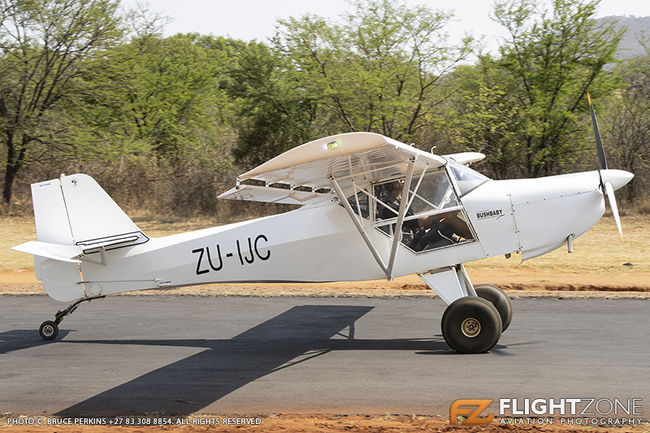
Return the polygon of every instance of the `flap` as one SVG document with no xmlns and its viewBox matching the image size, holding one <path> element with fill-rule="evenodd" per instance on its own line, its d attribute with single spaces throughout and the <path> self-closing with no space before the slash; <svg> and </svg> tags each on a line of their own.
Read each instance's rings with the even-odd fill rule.
<svg viewBox="0 0 650 433">
<path fill-rule="evenodd" d="M 218 196 L 218 198 L 224 199 L 254 201 L 283 204 L 304 205 L 311 205 L 331 200 L 335 196 L 331 193 L 320 193 L 308 191 L 303 191 L 279 188 L 254 185 L 240 185 L 229 190 Z"/>
</svg>

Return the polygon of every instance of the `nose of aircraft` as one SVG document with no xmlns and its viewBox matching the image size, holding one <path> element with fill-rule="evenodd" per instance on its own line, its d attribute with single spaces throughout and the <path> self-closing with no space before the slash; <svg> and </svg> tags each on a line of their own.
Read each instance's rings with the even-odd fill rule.
<svg viewBox="0 0 650 433">
<path fill-rule="evenodd" d="M 603 184 L 607 182 L 611 183 L 615 191 L 627 184 L 634 176 L 634 174 L 623 170 L 611 169 L 607 169 L 605 170 L 600 170 L 601 177 L 603 182 Z"/>
</svg>

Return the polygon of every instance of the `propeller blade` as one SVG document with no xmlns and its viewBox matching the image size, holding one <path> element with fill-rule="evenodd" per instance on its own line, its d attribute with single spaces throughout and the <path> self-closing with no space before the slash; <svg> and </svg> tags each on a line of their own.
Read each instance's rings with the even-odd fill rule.
<svg viewBox="0 0 650 433">
<path fill-rule="evenodd" d="M 621 224 L 618 209 L 613 187 L 610 182 L 604 182 L 604 188 L 606 192 L 608 199 L 609 204 L 617 226 L 621 238 L 622 240 L 623 236 Z"/>
<path fill-rule="evenodd" d="M 596 142 L 597 151 L 602 170 L 608 168 L 605 154 L 596 117 L 591 99 L 588 92 L 588 101 L 590 109 L 592 121 Z"/>
</svg>

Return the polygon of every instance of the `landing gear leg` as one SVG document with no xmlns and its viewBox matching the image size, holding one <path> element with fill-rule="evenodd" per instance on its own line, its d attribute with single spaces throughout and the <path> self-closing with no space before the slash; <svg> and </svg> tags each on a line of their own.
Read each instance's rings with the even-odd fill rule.
<svg viewBox="0 0 650 433">
<path fill-rule="evenodd" d="M 472 286 L 462 264 L 444 269 L 440 269 L 429 274 L 419 274 L 424 282 L 439 295 L 448 306 L 443 315 L 441 322 L 442 333 L 445 340 L 450 347 L 460 353 L 480 353 L 487 352 L 495 346 L 499 339 L 503 330 L 509 325 L 512 315 L 512 308 L 506 294 L 495 286 Z"/>
<path fill-rule="evenodd" d="M 63 310 L 58 311 L 55 315 L 55 321 L 44 321 L 40 326 L 39 330 L 39 334 L 43 340 L 52 340 L 56 338 L 58 334 L 59 329 L 58 328 L 59 323 L 67 316 L 75 311 L 82 302 L 91 301 L 95 299 L 100 299 L 105 297 L 105 295 L 99 296 L 80 299 Z"/>
</svg>

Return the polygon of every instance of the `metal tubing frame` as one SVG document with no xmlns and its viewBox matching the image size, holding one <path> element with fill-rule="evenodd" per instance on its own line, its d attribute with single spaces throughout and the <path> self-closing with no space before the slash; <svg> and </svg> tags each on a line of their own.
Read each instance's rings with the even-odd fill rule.
<svg viewBox="0 0 650 433">
<path fill-rule="evenodd" d="M 368 196 L 369 200 L 371 200 L 378 204 L 382 205 L 383 206 L 397 215 L 399 211 L 396 211 L 381 200 L 377 198 L 373 195 L 371 194 L 363 188 L 359 187 L 359 191 L 362 192 Z"/>
<path fill-rule="evenodd" d="M 397 163 L 392 163 L 388 165 L 371 169 L 364 171 L 349 174 L 339 177 L 338 180 L 344 180 L 344 179 L 357 177 L 379 171 L 398 166 L 402 163 L 400 162 L 395 162 Z"/>
<path fill-rule="evenodd" d="M 391 248 L 387 269 L 388 278 L 392 280 L 393 276 L 392 270 L 393 270 L 398 245 L 401 240 L 402 234 L 401 228 L 403 223 L 404 217 L 409 206 L 408 194 L 410 191 L 410 187 L 414 169 L 415 158 L 411 158 L 408 168 L 402 191 L 402 195 L 400 203 L 400 206 L 393 236 L 393 242 Z"/>
<path fill-rule="evenodd" d="M 359 232 L 369 248 L 373 256 L 380 267 L 389 279 L 390 275 L 387 268 L 365 230 L 362 223 L 359 220 L 346 198 L 340 186 L 335 178 L 331 176 L 329 179 L 339 199 L 348 213 Z"/>
<path fill-rule="evenodd" d="M 413 191 L 413 192 L 412 196 L 408 202 L 408 207 L 409 209 L 416 196 L 420 197 L 417 193 L 418 190 L 426 173 L 428 168 L 428 164 L 426 164 Z"/>
<path fill-rule="evenodd" d="M 424 211 L 416 214 L 404 217 L 404 221 L 408 221 L 432 215 L 451 212 L 464 210 L 462 205 L 461 205 L 441 209 L 436 209 Z M 381 227 L 390 224 L 394 224 L 396 221 L 396 217 L 389 218 L 391 219 L 380 220 L 373 223 L 373 227 Z"/>
<path fill-rule="evenodd" d="M 408 166 L 404 184 L 402 190 L 402 197 L 395 227 L 389 258 L 388 265 L 384 263 L 379 253 L 369 237 L 360 219 L 360 215 L 356 214 L 349 203 L 336 178 L 330 176 L 330 181 L 339 199 L 348 213 L 359 232 L 369 248 L 376 261 L 385 274 L 388 279 L 392 279 L 393 275 L 392 271 L 395 263 L 397 248 L 401 239 L 401 228 L 406 212 L 410 206 L 410 202 L 408 196 L 415 166 L 415 162 L 416 158 L 411 158 Z M 356 203 L 358 208 L 358 202 L 356 186 L 353 179 L 353 187 Z"/>
</svg>

